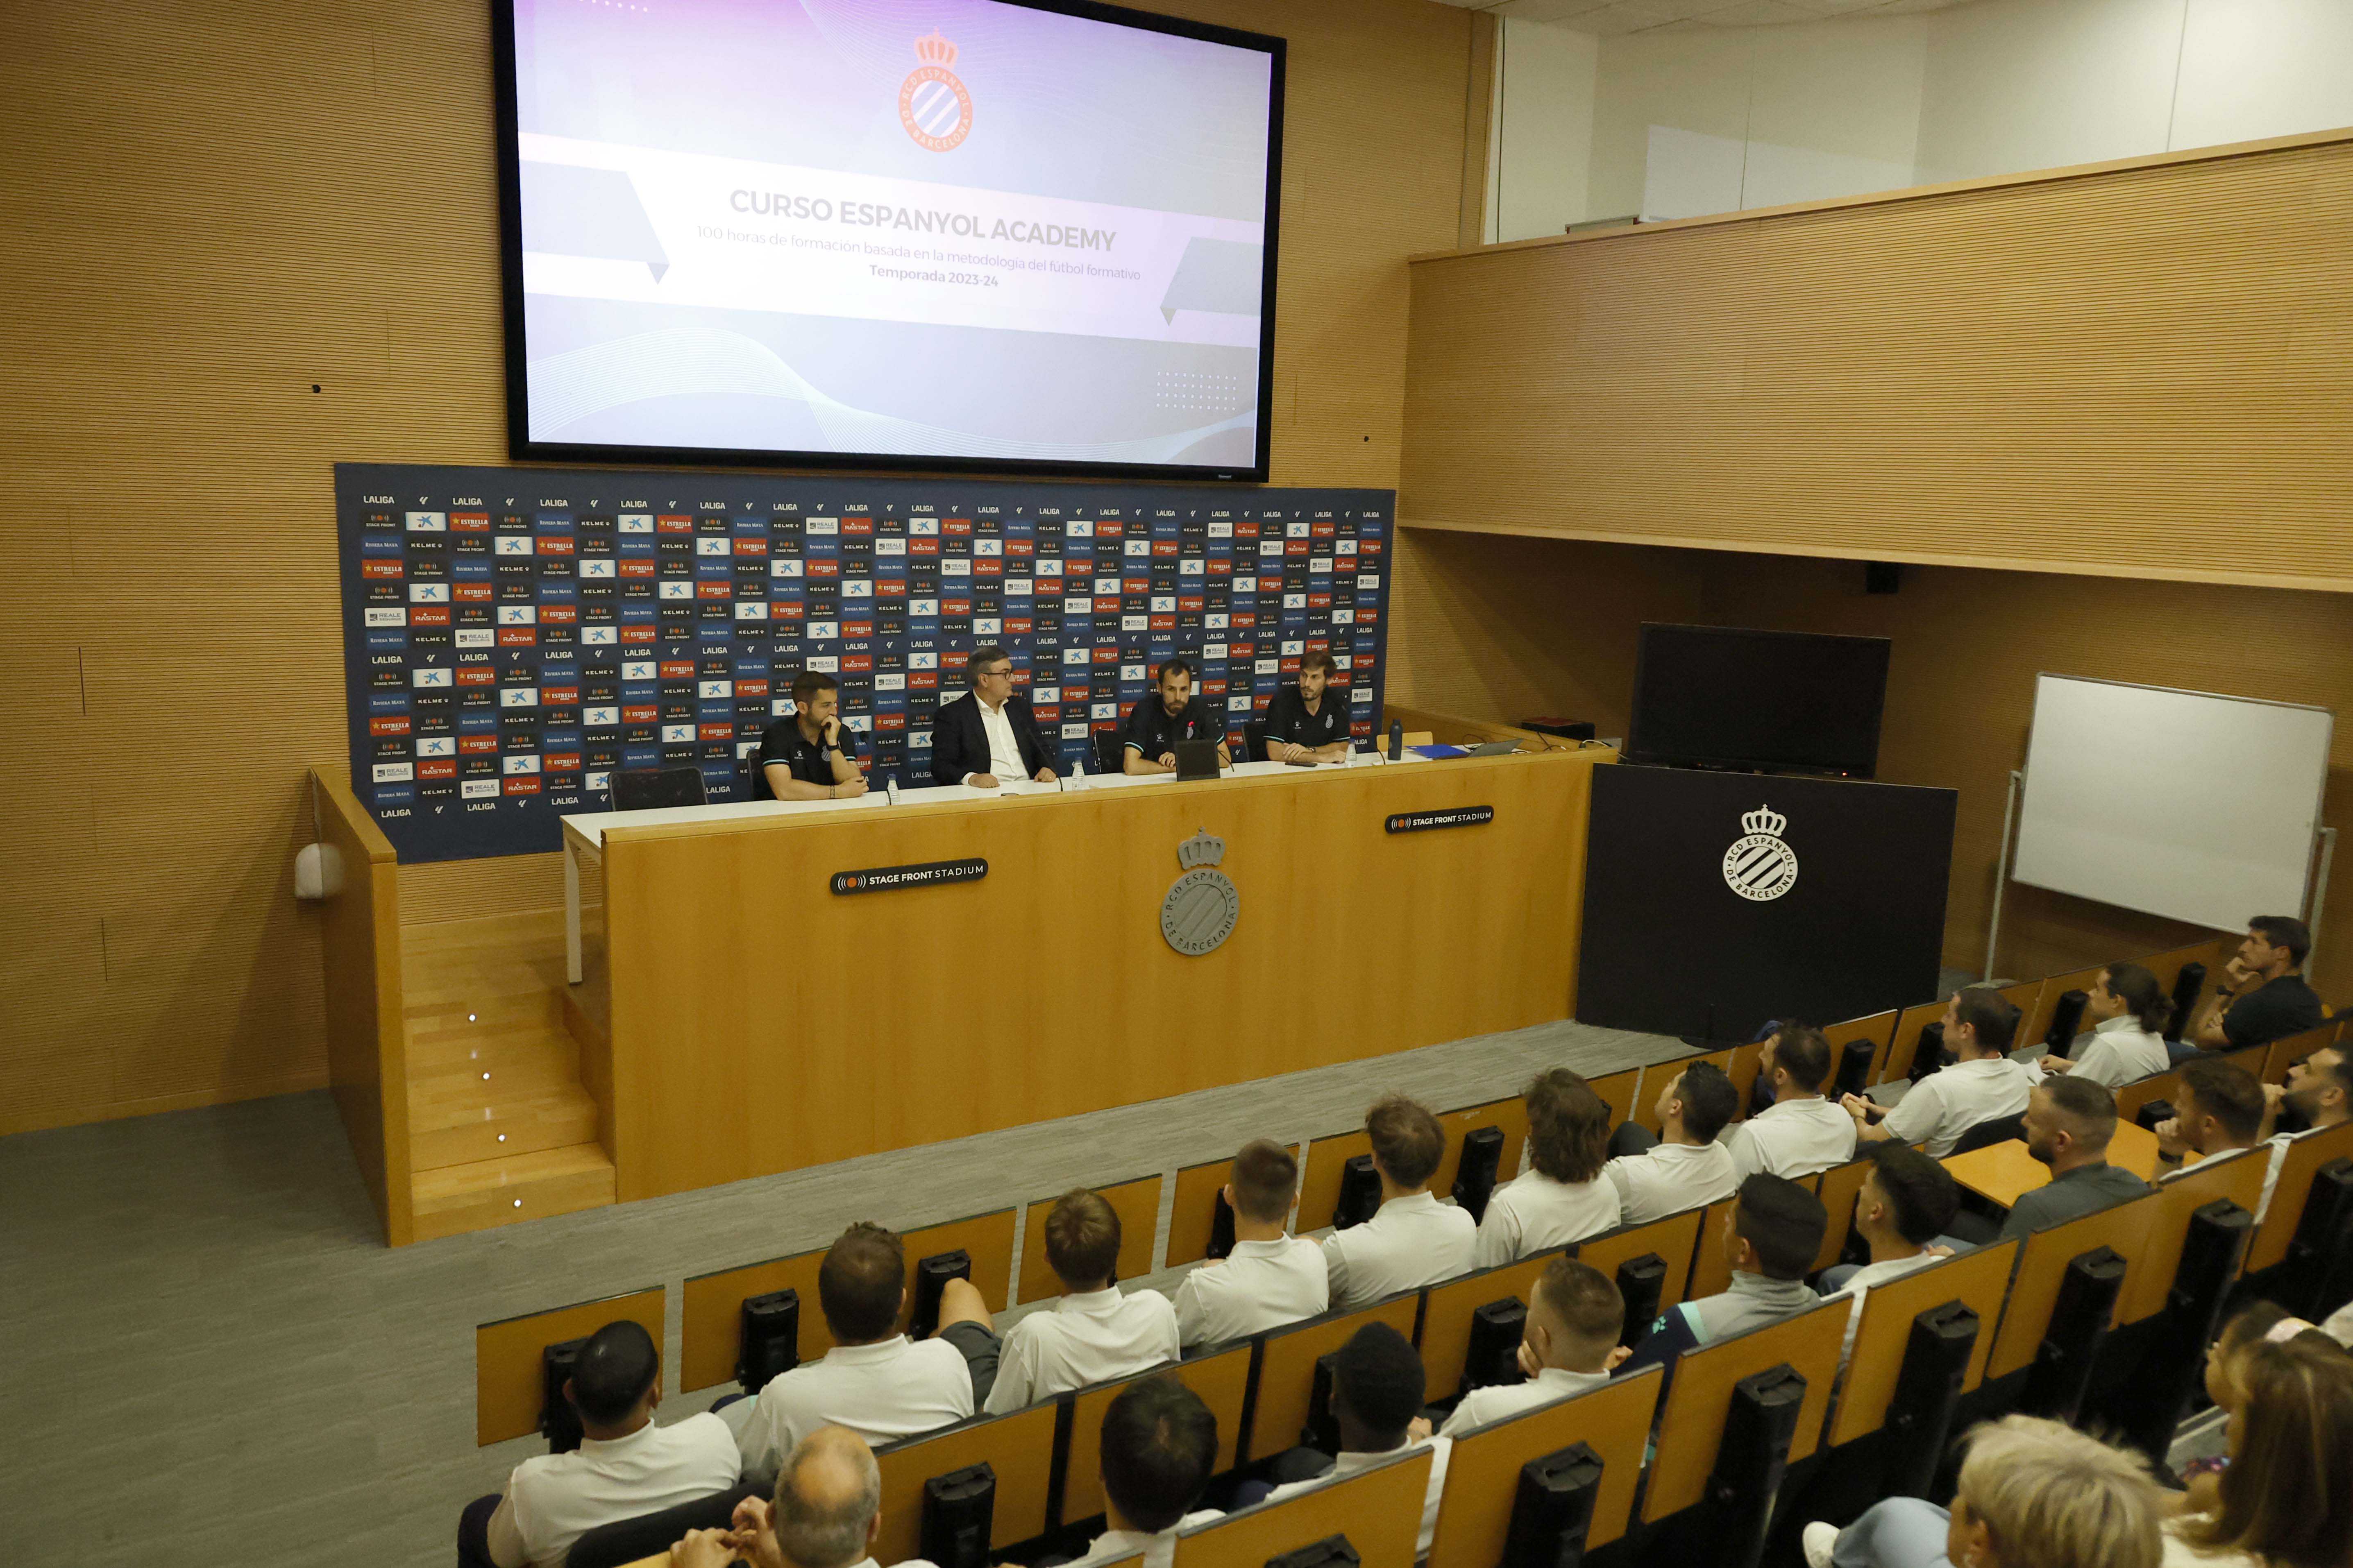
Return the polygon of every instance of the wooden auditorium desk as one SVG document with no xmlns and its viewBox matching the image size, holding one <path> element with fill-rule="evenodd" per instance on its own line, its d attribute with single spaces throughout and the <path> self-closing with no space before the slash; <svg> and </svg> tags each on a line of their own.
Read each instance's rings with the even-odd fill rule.
<svg viewBox="0 0 2353 1568">
<path fill-rule="evenodd" d="M 1942 1163 L 1957 1182 L 2005 1208 L 2013 1206 L 2021 1194 L 2048 1184 L 2050 1170 L 2031 1158 L 2023 1141 L 2012 1140 L 1948 1157 Z M 2154 1183 L 2158 1168 L 2156 1136 L 2137 1125 L 2119 1121 L 2109 1146 L 2109 1163 Z"/>
<path fill-rule="evenodd" d="M 1089 776 L 1082 790 L 930 788 L 842 802 L 758 803 L 565 817 L 568 956 L 579 975 L 579 873 L 592 860 L 604 871 L 605 952 L 565 1009 L 582 1037 L 585 1077 L 602 1102 L 621 1202 L 1559 1019 L 1572 1015 L 1591 767 L 1616 753 L 1589 748 L 1381 766 L 1242 764 L 1217 781 Z M 1219 839 L 1240 910 L 1222 946 L 1187 957 L 1163 936 L 1161 907 L 1182 875 L 1178 848 L 1202 831 Z M 985 860 L 977 879 L 838 893 L 848 873 Z M 1393 816 L 1491 807 L 1485 823 L 1390 832 Z M 1217 910 L 1193 902 L 1185 928 L 1214 929 Z"/>
</svg>

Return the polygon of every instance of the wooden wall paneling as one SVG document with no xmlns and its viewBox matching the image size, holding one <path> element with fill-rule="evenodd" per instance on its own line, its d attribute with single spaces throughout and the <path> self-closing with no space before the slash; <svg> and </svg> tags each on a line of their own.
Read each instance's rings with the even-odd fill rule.
<svg viewBox="0 0 2353 1568">
<path fill-rule="evenodd" d="M 1 285 L 21 306 L 0 338 L 0 423 L 13 437 L 0 488 L 0 855 L 45 898 L 0 919 L 0 1132 L 325 1085 L 328 1070 L 319 917 L 291 901 L 290 858 L 311 834 L 304 772 L 347 751 L 330 466 L 337 459 L 495 464 L 506 457 L 488 9 L 456 0 L 392 0 L 363 16 L 329 7 L 183 6 L 135 0 L 106 12 L 44 5 L 10 13 L 0 79 L 18 128 L 0 184 Z M 1160 10 L 1290 37 L 1271 463 L 1276 484 L 1395 486 L 1399 467 L 1409 255 L 1458 241 L 1472 40 L 1484 19 L 1421 0 L 1292 0 L 1276 15 L 1250 0 L 1165 0 Z M 420 922 L 554 906 L 561 895 L 554 856 L 406 868 L 403 916 Z M 123 736 L 186 730 L 195 716 L 204 740 L 203 789 L 168 792 L 125 754 Z M 231 549 L 190 549 L 221 528 Z"/>
<path fill-rule="evenodd" d="M 403 1012 L 398 870 L 393 847 L 350 791 L 347 769 L 319 769 L 311 774 L 322 849 L 340 865 L 341 886 L 320 908 L 331 1088 L 390 1246 L 405 1246 L 412 1237 L 406 1032 Z"/>
<path fill-rule="evenodd" d="M 617 1170 L 623 1200 L 1100 1109 L 1563 1016 L 1571 990 L 1590 766 L 1608 753 L 1546 752 L 1341 773 L 1316 779 L 1249 778 L 740 824 L 616 828 L 606 835 Z M 997 930 L 1066 930 L 1077 980 L 987 1013 L 979 1034 L 943 1038 L 934 1021 L 958 1005 L 946 971 L 913 971 L 837 1028 L 828 1051 L 799 1049 L 803 1019 L 822 1009 L 777 980 L 766 955 L 797 942 L 813 974 L 855 966 L 878 947 L 951 951 L 984 915 Z M 1160 938 L 1155 911 L 1180 868 L 1176 849 L 1202 827 L 1223 838 L 1243 905 L 1233 936 L 1208 958 L 1181 957 Z M 1356 954 L 1367 978 L 1345 1016 L 1314 1039 L 1285 1040 L 1240 999 L 1275 993 L 1301 946 Z M 990 862 L 986 879 L 967 884 L 835 899 L 828 880 L 839 869 L 978 856 Z M 1491 804 L 1496 818 L 1477 828 L 1391 835 L 1381 830 L 1389 812 Z M 1097 1048 L 1103 1019 L 1161 1019 L 1129 1042 L 1113 1058 Z M 965 1080 L 958 1096 L 891 1096 L 883 1084 Z M 1204 1009 L 1245 1022 L 1204 1041 L 1187 1021 Z M 1009 1067 L 975 1081 L 956 1067 L 976 1049 Z M 1458 984 L 1432 989 L 1415 979 L 1436 967 Z M 788 1112 L 752 1118 L 755 1103 Z"/>
</svg>

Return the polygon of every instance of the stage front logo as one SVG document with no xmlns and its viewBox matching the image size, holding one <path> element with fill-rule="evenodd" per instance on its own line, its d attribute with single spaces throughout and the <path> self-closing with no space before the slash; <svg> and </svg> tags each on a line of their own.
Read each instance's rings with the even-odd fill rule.
<svg viewBox="0 0 2353 1568">
<path fill-rule="evenodd" d="M 950 69 L 958 54 L 956 47 L 935 30 L 915 41 L 914 48 L 923 64 L 904 79 L 899 92 L 899 111 L 903 129 L 919 144 L 938 153 L 952 151 L 965 140 L 973 123 L 973 103 L 965 86 Z"/>
<path fill-rule="evenodd" d="M 1732 844 L 1723 858 L 1723 874 L 1729 888 L 1741 897 L 1759 903 L 1778 899 L 1792 888 L 1799 873 L 1798 858 L 1781 837 L 1788 820 L 1765 805 L 1741 817 L 1746 835 Z"/>
</svg>

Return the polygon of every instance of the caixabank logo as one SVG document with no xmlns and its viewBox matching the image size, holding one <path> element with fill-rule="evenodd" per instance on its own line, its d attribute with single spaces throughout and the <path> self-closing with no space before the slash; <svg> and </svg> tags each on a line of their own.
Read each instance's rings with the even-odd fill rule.
<svg viewBox="0 0 2353 1568">
<path fill-rule="evenodd" d="M 1182 654 L 1233 744 L 1312 651 L 1332 654 L 1356 738 L 1369 739 L 1378 716 L 1392 499 L 1386 491 L 766 479 L 744 476 L 339 465 L 337 471 L 353 785 L 406 861 L 533 852 L 558 847 L 563 816 L 608 810 L 613 776 L 628 771 L 691 769 L 710 802 L 748 799 L 763 731 L 792 715 L 791 684 L 803 670 L 833 675 L 860 764 L 877 785 L 928 786 L 936 709 L 965 691 L 965 662 L 976 646 L 1005 646 L 1060 770 L 1098 767 L 1096 748 L 1147 695 L 1158 663 Z"/>
</svg>

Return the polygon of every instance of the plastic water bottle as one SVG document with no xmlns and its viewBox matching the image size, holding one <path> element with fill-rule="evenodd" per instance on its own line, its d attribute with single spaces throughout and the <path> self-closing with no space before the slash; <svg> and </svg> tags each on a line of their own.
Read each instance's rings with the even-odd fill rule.
<svg viewBox="0 0 2353 1568">
<path fill-rule="evenodd" d="M 1076 792 L 1084 789 L 1084 773 L 1083 760 L 1074 758 L 1070 773 L 1063 780 L 1065 793 Z"/>
<path fill-rule="evenodd" d="M 900 805 L 900 793 L 896 774 L 894 773 L 886 778 L 886 793 L 888 804 L 892 806 Z"/>
</svg>

